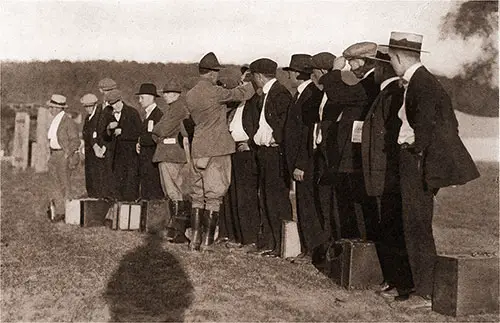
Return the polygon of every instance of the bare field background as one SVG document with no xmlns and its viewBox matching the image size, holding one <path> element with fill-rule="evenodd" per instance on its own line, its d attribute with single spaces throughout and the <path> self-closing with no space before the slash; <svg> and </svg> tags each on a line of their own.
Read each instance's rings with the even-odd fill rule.
<svg viewBox="0 0 500 323">
<path fill-rule="evenodd" d="M 30 171 L 15 173 L 11 167 L 2 162 L 1 229 L 1 321 L 221 321 L 472 321 L 499 321 L 498 315 L 489 314 L 454 318 L 445 316 L 426 310 L 408 310 L 388 303 L 371 291 L 347 291 L 338 287 L 311 265 L 296 265 L 280 259 L 271 259 L 234 253 L 221 246 L 211 255 L 189 252 L 186 246 L 164 244 L 154 236 L 135 232 L 117 232 L 103 227 L 93 228 L 82 228 L 61 223 L 51 224 L 46 217 L 44 192 L 47 175 Z M 480 178 L 464 186 L 443 189 L 438 195 L 434 228 L 439 253 L 498 252 L 498 163 L 479 163 Z M 82 193 L 83 171 L 81 166 L 76 174 L 74 194 Z"/>
</svg>

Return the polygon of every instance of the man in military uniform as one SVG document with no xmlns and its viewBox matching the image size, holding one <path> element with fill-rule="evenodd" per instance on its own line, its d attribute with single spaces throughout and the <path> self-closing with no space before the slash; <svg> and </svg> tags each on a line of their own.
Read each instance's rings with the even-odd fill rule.
<svg viewBox="0 0 500 323">
<path fill-rule="evenodd" d="M 137 144 L 137 152 L 139 155 L 139 168 L 140 190 L 141 198 L 146 200 L 163 199 L 164 195 L 161 185 L 158 164 L 152 160 L 156 149 L 156 144 L 152 137 L 152 132 L 155 124 L 159 122 L 163 115 L 163 113 L 158 107 L 154 99 L 159 96 L 155 85 L 151 83 L 145 83 L 140 85 L 140 91 L 135 94 L 139 96 L 139 102 L 141 106 L 145 111 L 145 115 Z"/>
<path fill-rule="evenodd" d="M 187 180 L 181 171 L 186 165 L 187 160 L 185 152 L 183 148 L 190 149 L 183 146 L 183 139 L 189 137 L 186 128 L 192 130 L 189 126 L 189 112 L 186 105 L 185 97 L 181 95 L 182 89 L 179 83 L 172 80 L 163 87 L 163 97 L 167 104 L 164 115 L 159 122 L 154 125 L 152 133 L 153 138 L 157 145 L 155 153 L 153 157 L 153 162 L 158 163 L 161 182 L 164 193 L 169 199 L 170 217 L 167 222 L 167 226 L 165 234 L 167 241 L 175 243 L 183 243 L 188 241 L 185 235 L 186 226 L 188 225 L 189 215 L 191 210 L 188 198 L 188 192 L 184 189 L 183 182 Z"/>
<path fill-rule="evenodd" d="M 208 250 L 213 243 L 220 205 L 230 183 L 231 173 L 231 155 L 235 150 L 235 144 L 229 132 L 227 122 L 227 112 L 224 103 L 230 101 L 247 101 L 255 92 L 253 86 L 249 83 L 230 90 L 216 85 L 221 66 L 214 53 L 210 52 L 203 57 L 199 64 L 200 81 L 186 94 L 187 107 L 195 124 L 192 152 L 193 161 L 196 171 L 196 175 L 193 182 L 192 205 L 193 209 L 191 218 L 192 234 L 190 246 L 191 250 L 199 250 L 201 245 L 202 227 L 204 232 L 203 246 Z"/>
<path fill-rule="evenodd" d="M 48 131 L 48 135 L 50 150 L 50 157 L 48 162 L 49 174 L 50 177 L 48 193 L 51 207 L 49 207 L 51 220 L 55 221 L 64 219 L 65 209 L 65 200 L 69 198 L 71 193 L 71 171 L 76 168 L 79 162 L 79 150 L 80 142 L 78 130 L 76 124 L 66 111 L 68 107 L 65 96 L 58 94 L 53 94 L 50 99 L 46 104 L 49 108 L 50 113 L 54 117 Z"/>
</svg>

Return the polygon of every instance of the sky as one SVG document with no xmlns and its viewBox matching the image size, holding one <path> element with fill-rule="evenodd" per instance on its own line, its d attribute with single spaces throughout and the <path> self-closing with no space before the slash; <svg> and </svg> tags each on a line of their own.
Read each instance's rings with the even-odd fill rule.
<svg viewBox="0 0 500 323">
<path fill-rule="evenodd" d="M 463 63 L 472 62 L 480 55 L 480 40 L 475 39 L 465 42 L 459 39 L 441 39 L 439 27 L 443 16 L 459 3 L 455 1 L 309 1 L 219 0 L 145 1 L 92 0 L 92 1 L 4 1 L 0 2 L 0 26 L 2 36 L 0 40 L 0 60 L 19 61 L 59 59 L 64 60 L 93 60 L 97 59 L 132 60 L 140 62 L 197 62 L 207 52 L 214 51 L 222 64 L 245 64 L 261 57 L 268 57 L 278 62 L 280 66 L 287 66 L 293 53 L 306 53 L 313 54 L 323 51 L 328 51 L 338 55 L 351 44 L 362 41 L 373 41 L 380 44 L 387 44 L 392 30 L 417 33 L 424 35 L 423 48 L 430 54 L 423 54 L 423 63 L 436 73 L 448 76 L 460 74 Z"/>
</svg>

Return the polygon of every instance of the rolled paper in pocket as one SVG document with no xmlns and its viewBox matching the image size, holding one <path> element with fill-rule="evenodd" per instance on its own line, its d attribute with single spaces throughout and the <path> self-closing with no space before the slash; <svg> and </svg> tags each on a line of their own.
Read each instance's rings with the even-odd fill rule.
<svg viewBox="0 0 500 323">
<path fill-rule="evenodd" d="M 210 157 L 204 157 L 200 158 L 194 158 L 194 164 L 197 169 L 206 169 L 209 163 L 210 159 Z"/>
</svg>

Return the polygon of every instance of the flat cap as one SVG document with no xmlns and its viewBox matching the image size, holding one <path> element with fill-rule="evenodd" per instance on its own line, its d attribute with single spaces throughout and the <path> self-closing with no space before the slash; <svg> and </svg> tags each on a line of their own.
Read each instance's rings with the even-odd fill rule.
<svg viewBox="0 0 500 323">
<path fill-rule="evenodd" d="M 117 83 L 113 80 L 110 78 L 105 78 L 101 80 L 100 80 L 98 84 L 98 87 L 103 90 L 105 91 L 109 91 L 117 88 Z"/>
<path fill-rule="evenodd" d="M 116 89 L 113 89 L 108 92 L 106 92 L 104 96 L 104 100 L 106 101 L 111 105 L 117 102 L 122 100 L 122 94 L 120 90 Z"/>
<path fill-rule="evenodd" d="M 270 59 L 266 58 L 261 58 L 254 61 L 250 64 L 249 68 L 252 73 L 273 74 L 275 74 L 277 69 L 277 63 Z"/>
<path fill-rule="evenodd" d="M 224 66 L 221 66 L 216 56 L 213 52 L 209 52 L 200 60 L 199 64 L 199 68 L 209 69 L 210 70 L 218 71 Z"/>
<path fill-rule="evenodd" d="M 307 54 L 292 54 L 290 63 L 288 67 L 283 68 L 283 70 L 288 71 L 292 71 L 310 74 L 312 71 L 311 64 L 312 66 L 311 55 Z"/>
<path fill-rule="evenodd" d="M 80 102 L 84 107 L 93 106 L 98 102 L 98 97 L 91 93 L 88 93 L 81 97 Z"/>
<path fill-rule="evenodd" d="M 336 56 L 328 52 L 321 52 L 312 56 L 312 67 L 313 69 L 317 69 L 328 70 L 333 68 L 333 63 L 336 57 Z"/>
<path fill-rule="evenodd" d="M 174 92 L 181 93 L 182 91 L 182 87 L 180 83 L 176 80 L 172 79 L 173 80 L 170 80 L 163 86 L 162 91 L 164 93 L 170 92 Z"/>
<path fill-rule="evenodd" d="M 375 57 L 377 50 L 377 44 L 372 42 L 362 42 L 351 45 L 348 48 L 344 50 L 343 55 L 346 59 L 366 58 L 370 58 Z"/>
</svg>

